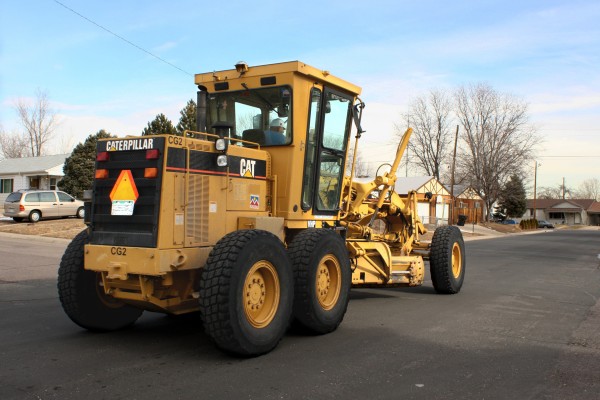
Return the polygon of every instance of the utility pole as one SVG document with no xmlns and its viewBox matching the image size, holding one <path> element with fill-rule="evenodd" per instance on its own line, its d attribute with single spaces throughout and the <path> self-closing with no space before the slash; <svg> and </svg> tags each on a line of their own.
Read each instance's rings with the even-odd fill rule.
<svg viewBox="0 0 600 400">
<path fill-rule="evenodd" d="M 451 195 L 449 216 L 448 225 L 453 225 L 454 211 L 454 196 L 455 174 L 455 165 L 457 146 L 457 142 L 459 129 L 459 125 L 457 125 L 456 130 L 454 146 L 451 173 L 451 188 L 450 195 Z"/>
</svg>

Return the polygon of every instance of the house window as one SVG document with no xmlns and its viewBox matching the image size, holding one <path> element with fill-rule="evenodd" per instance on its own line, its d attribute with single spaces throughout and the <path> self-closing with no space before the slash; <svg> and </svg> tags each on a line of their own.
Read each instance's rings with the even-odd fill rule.
<svg viewBox="0 0 600 400">
<path fill-rule="evenodd" d="M 563 220 L 565 219 L 564 214 L 565 213 L 559 212 L 550 212 L 549 215 L 549 219 L 556 219 Z"/>
<path fill-rule="evenodd" d="M 467 208 L 467 207 L 466 203 L 460 202 L 459 203 L 459 208 Z"/>
<path fill-rule="evenodd" d="M 9 193 L 13 192 L 13 179 L 0 179 L 0 187 L 1 191 L 0 193 Z"/>
<path fill-rule="evenodd" d="M 474 203 L 475 209 L 477 209 L 481 208 L 481 203 L 477 202 Z"/>
<path fill-rule="evenodd" d="M 50 190 L 55 190 L 57 189 L 56 185 L 57 181 L 56 178 L 50 178 Z"/>
</svg>

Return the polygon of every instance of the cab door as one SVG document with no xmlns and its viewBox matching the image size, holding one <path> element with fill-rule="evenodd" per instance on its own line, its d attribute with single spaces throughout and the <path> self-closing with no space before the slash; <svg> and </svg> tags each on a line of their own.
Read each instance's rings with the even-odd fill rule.
<svg viewBox="0 0 600 400">
<path fill-rule="evenodd" d="M 353 100 L 353 96 L 325 87 L 322 93 L 318 88 L 313 88 L 311 95 L 311 103 L 307 136 L 307 143 L 302 204 L 304 211 L 313 208 L 313 215 L 338 215 L 348 139 L 351 123 L 351 109 Z"/>
</svg>

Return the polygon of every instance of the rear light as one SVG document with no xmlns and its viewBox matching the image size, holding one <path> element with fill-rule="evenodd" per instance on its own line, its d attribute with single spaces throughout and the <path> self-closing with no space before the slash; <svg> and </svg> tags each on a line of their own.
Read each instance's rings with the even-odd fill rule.
<svg viewBox="0 0 600 400">
<path fill-rule="evenodd" d="M 108 170 L 104 169 L 97 169 L 95 173 L 95 178 L 98 179 L 104 179 L 108 178 Z"/>
<path fill-rule="evenodd" d="M 147 160 L 151 160 L 158 159 L 160 154 L 158 149 L 148 149 L 146 152 L 146 158 Z"/>
<path fill-rule="evenodd" d="M 144 177 L 147 178 L 156 178 L 158 174 L 158 169 L 156 168 L 145 168 L 144 173 Z"/>
<path fill-rule="evenodd" d="M 109 152 L 99 152 L 97 155 L 96 160 L 99 161 L 107 161 L 110 159 Z"/>
<path fill-rule="evenodd" d="M 25 208 L 24 205 L 19 205 L 19 211 L 23 212 L 24 210 L 25 212 Z"/>
</svg>

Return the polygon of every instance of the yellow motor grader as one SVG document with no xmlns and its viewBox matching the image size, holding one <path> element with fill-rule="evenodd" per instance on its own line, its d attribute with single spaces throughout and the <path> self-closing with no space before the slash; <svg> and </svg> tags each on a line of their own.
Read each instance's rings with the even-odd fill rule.
<svg viewBox="0 0 600 400">
<path fill-rule="evenodd" d="M 87 227 L 68 246 L 59 266 L 58 293 L 65 313 L 79 326 L 94 331 L 111 331 L 133 324 L 145 310 L 173 314 L 199 312 L 206 332 L 221 350 L 248 357 L 266 353 L 278 344 L 292 320 L 314 333 L 327 333 L 336 329 L 345 315 L 351 287 L 419 286 L 424 282 L 425 264 L 428 260 L 434 288 L 438 293 L 455 294 L 461 289 L 465 271 L 464 243 L 459 229 L 446 225 L 435 230 L 431 243 L 420 240 L 426 229 L 417 215 L 417 193 L 402 196 L 395 192 L 395 174 L 412 132 L 409 128 L 402 138 L 390 170 L 367 183 L 353 181 L 354 163 L 347 163 L 352 130 L 356 133 L 352 161 L 356 159 L 364 103 L 359 99 L 360 88 L 326 72 L 297 61 L 252 67 L 241 61 L 230 70 L 197 74 L 197 131 L 186 131 L 183 136 L 161 135 L 103 139 L 98 141 L 93 186 L 87 194 L 85 220 Z"/>
</svg>

